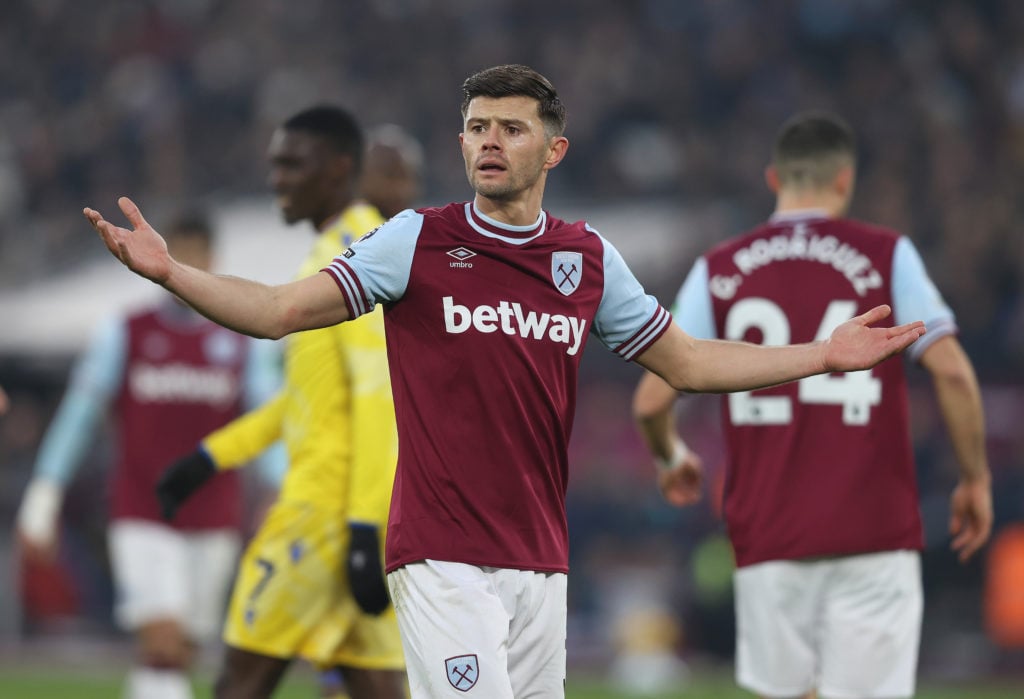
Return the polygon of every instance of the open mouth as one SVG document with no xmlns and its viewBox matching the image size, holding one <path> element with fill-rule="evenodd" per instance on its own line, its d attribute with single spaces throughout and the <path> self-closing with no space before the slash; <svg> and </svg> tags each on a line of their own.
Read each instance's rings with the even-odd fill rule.
<svg viewBox="0 0 1024 699">
<path fill-rule="evenodd" d="M 477 169 L 483 172 L 502 172 L 506 170 L 506 167 L 501 163 L 493 161 L 486 161 L 478 164 Z"/>
</svg>

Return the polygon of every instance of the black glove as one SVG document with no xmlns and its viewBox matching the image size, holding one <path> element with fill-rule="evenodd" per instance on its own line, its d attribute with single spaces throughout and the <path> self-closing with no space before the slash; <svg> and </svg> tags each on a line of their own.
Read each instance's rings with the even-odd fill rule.
<svg viewBox="0 0 1024 699">
<path fill-rule="evenodd" d="M 390 603 L 380 555 L 380 548 L 378 530 L 376 526 L 359 523 L 350 523 L 350 545 L 346 563 L 348 577 L 354 598 L 361 609 L 368 614 L 378 615 L 385 611 Z"/>
<path fill-rule="evenodd" d="M 179 459 L 166 468 L 158 480 L 156 487 L 156 494 L 160 505 L 162 517 L 167 521 L 171 521 L 180 507 L 191 495 L 216 474 L 216 468 L 208 455 L 201 448 Z"/>
</svg>

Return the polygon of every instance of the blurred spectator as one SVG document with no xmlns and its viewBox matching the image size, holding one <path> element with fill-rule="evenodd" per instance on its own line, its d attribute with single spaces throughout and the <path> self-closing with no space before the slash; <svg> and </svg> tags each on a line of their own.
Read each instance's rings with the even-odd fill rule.
<svg viewBox="0 0 1024 699">
<path fill-rule="evenodd" d="M 1012 188 L 1024 169 L 1024 56 L 1016 40 L 1024 31 L 1024 8 L 1011 0 L 849 3 L 800 0 L 675 2 L 660 0 L 637 2 L 567 0 L 554 8 L 543 0 L 470 4 L 457 0 L 376 0 L 370 3 L 283 3 L 278 0 L 111 3 L 51 1 L 5 6 L 0 35 L 0 205 L 9 228 L 0 231 L 0 285 L 13 284 L 86 252 L 77 213 L 84 202 L 102 203 L 129 189 L 146 200 L 261 192 L 259 149 L 273 125 L 297 106 L 331 95 L 344 96 L 372 121 L 404 119 L 424 145 L 424 155 L 438 165 L 425 175 L 431 200 L 443 200 L 464 191 L 463 174 L 450 133 L 450 107 L 458 98 L 446 78 L 494 63 L 516 46 L 516 58 L 564 79 L 574 154 L 552 197 L 667 197 L 697 208 L 727 198 L 733 218 L 697 232 L 704 245 L 751 224 L 767 204 L 757 173 L 766 159 L 769 131 L 787 114 L 810 107 L 844 112 L 870 148 L 863 161 L 864 198 L 855 215 L 910 232 L 964 324 L 962 339 L 969 352 L 993 371 L 1021 367 L 1020 334 L 1007 319 L 1021 316 L 1022 235 L 1014 228 L 1022 207 Z M 396 75 L 404 76 L 401 90 L 392 89 Z"/>
</svg>

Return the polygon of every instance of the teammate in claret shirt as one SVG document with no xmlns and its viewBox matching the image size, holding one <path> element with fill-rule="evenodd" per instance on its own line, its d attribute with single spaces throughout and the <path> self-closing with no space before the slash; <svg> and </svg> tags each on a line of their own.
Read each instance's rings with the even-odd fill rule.
<svg viewBox="0 0 1024 699">
<path fill-rule="evenodd" d="M 821 697 L 897 698 L 913 696 L 923 602 L 918 551 L 924 544 L 909 431 L 906 382 L 902 362 L 892 359 L 869 370 L 841 375 L 819 375 L 761 391 L 732 393 L 721 404 L 728 454 L 723 511 L 736 558 L 737 676 L 739 684 L 764 696 L 802 696 L 815 689 Z M 759 340 L 767 345 L 824 340 L 838 324 L 881 303 L 893 307 L 895 322 L 923 318 L 929 332 L 907 352 L 931 374 L 960 467 L 960 481 L 951 500 L 953 547 L 965 561 L 987 540 L 993 519 L 980 394 L 972 366 L 957 341 L 955 318 L 932 283 L 911 241 L 895 232 L 844 217 L 854 191 L 855 143 L 849 127 L 832 114 L 797 114 L 780 132 L 767 178 L 778 199 L 775 212 L 763 226 L 721 244 L 699 258 L 681 288 L 673 310 L 675 320 L 691 337 Z M 676 435 L 670 411 L 677 393 L 661 379 L 648 373 L 637 388 L 634 408 L 646 440 L 663 468 L 659 480 L 669 501 L 685 505 L 699 498 L 702 477 L 699 460 Z"/>
<path fill-rule="evenodd" d="M 19 511 L 17 527 L 27 554 L 39 560 L 52 561 L 58 544 L 59 516 L 64 490 L 80 464 L 105 413 L 110 413 L 116 429 L 115 459 L 110 476 L 108 546 L 117 596 L 116 619 L 137 636 L 139 664 L 129 672 L 124 693 L 125 699 L 188 699 L 193 696 L 188 674 L 196 644 L 213 639 L 220 623 L 227 587 L 237 559 L 243 512 L 238 473 L 225 473 L 213 479 L 168 523 L 163 520 L 154 488 L 164 464 L 193 450 L 198 439 L 270 396 L 279 383 L 271 348 L 219 327 L 169 295 L 157 305 L 108 322 L 98 330 L 87 352 L 78 360 L 60 408 L 41 445 L 34 472 Z M 175 255 L 202 269 L 209 267 L 212 231 L 203 216 L 188 215 L 173 223 L 167 243 Z"/>
<path fill-rule="evenodd" d="M 402 213 L 351 246 L 319 274 L 280 287 L 207 274 L 176 262 L 130 199 L 119 200 L 133 230 L 116 227 L 91 208 L 83 211 L 111 252 L 135 272 L 174 291 L 219 323 L 256 336 L 273 337 L 356 318 L 382 304 L 399 435 L 399 455 L 386 544 L 386 565 L 413 697 L 563 697 L 565 672 L 567 540 L 565 505 L 567 450 L 582 349 L 591 334 L 617 354 L 656 372 L 678 390 L 711 391 L 747 390 L 826 372 L 864 369 L 907 347 L 925 331 L 919 322 L 892 328 L 869 328 L 889 313 L 880 306 L 839 326 L 827 342 L 769 348 L 744 343 L 697 340 L 685 334 L 653 297 L 646 294 L 613 246 L 585 223 L 566 223 L 541 208 L 547 174 L 566 156 L 565 109 L 549 80 L 526 66 L 506 65 L 483 70 L 464 81 L 460 141 L 474 200 Z"/>
</svg>

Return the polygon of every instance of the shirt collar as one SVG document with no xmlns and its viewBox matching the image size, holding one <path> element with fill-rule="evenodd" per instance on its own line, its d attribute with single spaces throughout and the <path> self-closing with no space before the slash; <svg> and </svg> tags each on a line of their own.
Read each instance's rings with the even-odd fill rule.
<svg viewBox="0 0 1024 699">
<path fill-rule="evenodd" d="M 482 235 L 504 241 L 513 244 L 521 244 L 531 241 L 544 233 L 546 226 L 546 212 L 542 210 L 534 223 L 526 226 L 517 226 L 501 222 L 480 212 L 476 206 L 475 202 L 466 202 L 465 207 L 465 214 L 467 221 L 472 228 Z"/>
<path fill-rule="evenodd" d="M 828 212 L 824 209 L 818 208 L 810 208 L 806 209 L 794 209 L 782 212 L 775 212 L 769 219 L 769 223 L 780 223 L 792 221 L 818 219 L 825 219 L 829 218 Z"/>
</svg>

